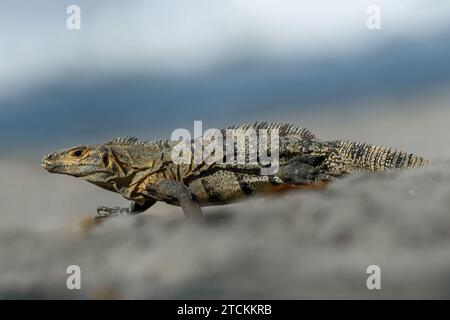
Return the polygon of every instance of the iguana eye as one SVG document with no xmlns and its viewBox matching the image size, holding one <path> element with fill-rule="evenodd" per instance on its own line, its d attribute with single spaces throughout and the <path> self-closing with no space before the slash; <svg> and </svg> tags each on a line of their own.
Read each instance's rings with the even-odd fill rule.
<svg viewBox="0 0 450 320">
<path fill-rule="evenodd" d="M 72 152 L 72 156 L 75 157 L 81 157 L 83 153 L 81 150 L 76 150 Z"/>
</svg>

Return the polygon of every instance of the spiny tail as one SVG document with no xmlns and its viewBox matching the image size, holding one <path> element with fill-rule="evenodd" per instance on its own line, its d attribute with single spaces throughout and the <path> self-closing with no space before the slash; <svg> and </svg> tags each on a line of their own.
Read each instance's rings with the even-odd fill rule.
<svg viewBox="0 0 450 320">
<path fill-rule="evenodd" d="M 341 159 L 339 160 L 347 164 L 352 171 L 356 171 L 360 170 L 367 171 L 378 171 L 399 168 L 408 168 L 421 167 L 429 164 L 430 162 L 421 157 L 392 148 L 384 147 L 362 143 L 343 141 L 337 141 L 333 143 L 336 149 L 336 157 Z"/>
</svg>

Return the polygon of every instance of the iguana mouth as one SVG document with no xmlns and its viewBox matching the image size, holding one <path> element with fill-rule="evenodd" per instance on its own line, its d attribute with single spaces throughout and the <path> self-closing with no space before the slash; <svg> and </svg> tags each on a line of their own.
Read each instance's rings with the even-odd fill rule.
<svg viewBox="0 0 450 320">
<path fill-rule="evenodd" d="M 47 161 L 49 160 L 43 159 L 41 166 L 42 167 L 46 170 L 51 173 L 63 173 L 59 170 L 58 169 L 66 167 L 69 167 L 69 165 L 63 164 L 58 164 Z"/>
<path fill-rule="evenodd" d="M 42 159 L 41 167 L 42 167 L 46 170 L 51 173 L 63 173 L 61 174 L 68 173 L 64 168 L 74 167 L 74 164 L 69 164 L 58 161 L 51 157 L 55 156 L 53 154 L 49 154 Z M 78 167 L 83 165 L 77 164 L 76 166 Z"/>
</svg>

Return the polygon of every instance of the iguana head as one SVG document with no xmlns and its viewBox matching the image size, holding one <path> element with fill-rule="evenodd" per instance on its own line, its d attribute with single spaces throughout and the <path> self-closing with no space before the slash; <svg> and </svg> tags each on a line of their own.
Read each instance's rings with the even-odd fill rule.
<svg viewBox="0 0 450 320">
<path fill-rule="evenodd" d="M 137 185 L 140 180 L 144 176 L 160 161 L 163 154 L 163 150 L 168 147 L 166 142 L 141 142 L 132 136 L 125 138 L 116 138 L 104 144 L 90 145 L 81 145 L 49 154 L 42 159 L 42 167 L 49 172 L 73 176 L 87 181 L 108 190 L 126 195 L 133 191 L 130 185 Z M 136 180 L 136 184 L 132 183 Z"/>
<path fill-rule="evenodd" d="M 94 183 L 98 182 L 103 183 L 109 178 L 117 174 L 109 164 L 109 157 L 108 150 L 102 146 L 93 146 L 81 145 L 71 148 L 62 150 L 48 155 L 42 159 L 42 167 L 49 172 L 68 175 L 80 178 L 88 181 Z"/>
</svg>

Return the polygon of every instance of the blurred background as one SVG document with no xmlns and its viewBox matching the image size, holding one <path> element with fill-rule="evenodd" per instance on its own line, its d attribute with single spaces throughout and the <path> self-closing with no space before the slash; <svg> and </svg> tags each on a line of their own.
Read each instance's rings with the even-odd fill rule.
<svg viewBox="0 0 450 320">
<path fill-rule="evenodd" d="M 386 120 L 396 113 L 408 114 L 415 109 L 431 112 L 442 94 L 446 94 L 450 77 L 450 4 L 444 1 L 409 0 L 399 2 L 350 0 L 343 5 L 334 1 L 263 0 L 185 1 L 30 1 L 1 1 L 0 56 L 0 130 L 2 154 L 31 151 L 42 154 L 53 149 L 79 143 L 98 143 L 119 135 L 136 135 L 142 138 L 168 138 L 174 128 L 192 128 L 194 120 L 203 120 L 205 128 L 220 127 L 242 122 L 259 120 L 292 121 L 309 128 L 321 136 L 327 135 L 320 123 L 339 117 L 353 120 L 358 115 L 374 114 Z M 66 7 L 76 3 L 81 9 L 81 30 L 68 30 Z M 366 26 L 368 5 L 377 4 L 381 10 L 381 30 L 369 30 Z M 345 138 L 351 134 L 336 120 L 340 137 Z M 394 124 L 385 134 L 397 132 Z M 312 115 L 319 123 L 309 122 Z M 390 139 L 382 139 L 381 143 L 390 143 Z"/>
<path fill-rule="evenodd" d="M 127 205 L 125 199 L 69 177 L 50 175 L 40 168 L 40 157 L 50 152 L 77 144 L 102 143 L 117 136 L 135 136 L 145 139 L 168 139 L 173 130 L 180 127 L 193 130 L 193 120 L 202 120 L 204 129 L 262 120 L 292 122 L 308 128 L 323 139 L 350 139 L 400 148 L 439 162 L 449 158 L 450 120 L 450 2 L 437 0 L 349 0 L 345 1 L 255 0 L 132 1 L 106 0 L 49 1 L 0 0 L 0 235 L 6 244 L 17 238 L 10 233 L 19 230 L 48 233 L 77 229 L 80 218 L 93 215 L 97 205 Z M 73 3 L 81 8 L 81 30 L 68 30 L 66 8 Z M 381 10 L 381 30 L 369 30 L 366 25 L 369 5 L 378 5 Z M 174 209 L 158 205 L 156 211 L 165 214 Z M 230 207 L 241 210 L 245 203 Z"/>
</svg>

